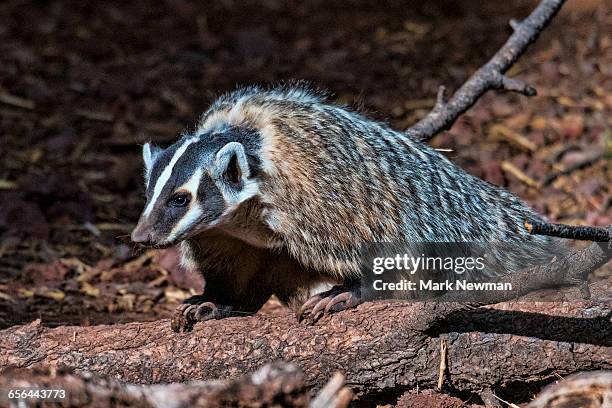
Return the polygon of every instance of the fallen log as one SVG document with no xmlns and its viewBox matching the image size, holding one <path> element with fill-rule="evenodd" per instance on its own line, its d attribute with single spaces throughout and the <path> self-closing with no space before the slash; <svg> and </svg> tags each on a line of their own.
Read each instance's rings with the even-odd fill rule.
<svg viewBox="0 0 612 408">
<path fill-rule="evenodd" d="M 144 385 L 127 384 L 90 373 L 75 373 L 70 370 L 53 370 L 46 367 L 39 367 L 33 370 L 21 369 L 10 370 L 0 376 L 0 390 L 13 390 L 12 394 L 0 394 L 0 403 L 7 406 L 12 403 L 17 407 L 35 401 L 21 393 L 31 390 L 56 390 L 61 397 L 37 398 L 39 403 L 44 401 L 58 407 L 111 406 L 152 408 L 156 407 L 175 408 L 199 407 L 208 408 L 231 406 L 249 407 L 347 408 L 351 400 L 351 393 L 344 385 L 344 377 L 338 374 L 333 377 L 318 395 L 311 399 L 303 380 L 303 372 L 288 363 L 276 362 L 264 366 L 256 372 L 247 374 L 235 380 L 194 381 L 182 383 Z M 606 408 L 612 400 L 612 371 L 593 371 L 580 373 L 560 380 L 544 388 L 534 400 L 529 403 L 528 408 L 567 408 L 571 407 Z M 396 408 L 418 408 L 435 406 L 466 408 L 474 406 L 450 395 L 429 392 L 406 392 L 395 403 Z M 492 397 L 511 406 L 511 402 L 506 401 L 499 397 Z"/>
<path fill-rule="evenodd" d="M 399 395 L 410 388 L 437 389 L 440 373 L 440 338 L 445 338 L 447 345 L 443 390 L 479 393 L 486 391 L 504 392 L 518 386 L 527 390 L 526 384 L 542 385 L 557 378 L 581 371 L 612 369 L 612 306 L 609 301 L 609 290 L 612 278 L 591 284 L 592 296 L 590 300 L 571 300 L 563 302 L 509 302 L 475 310 L 465 310 L 453 303 L 430 303 L 373 302 L 324 318 L 314 326 L 298 324 L 294 315 L 288 311 L 198 323 L 191 333 L 173 333 L 168 320 L 107 326 L 46 328 L 38 321 L 0 331 L 0 371 L 44 364 L 53 367 L 66 367 L 110 377 L 125 382 L 145 384 L 239 377 L 245 373 L 257 370 L 270 361 L 282 360 L 293 363 L 305 372 L 305 385 L 310 388 L 320 389 L 337 370 L 345 374 L 348 387 L 359 396 Z M 574 287 L 564 290 L 570 298 L 580 299 L 579 291 Z"/>
<path fill-rule="evenodd" d="M 351 393 L 343 384 L 343 377 L 339 374 L 331 380 L 321 393 L 311 400 L 308 390 L 304 384 L 303 373 L 292 365 L 280 362 L 275 362 L 264 366 L 254 373 L 250 373 L 233 380 L 194 381 L 183 383 L 147 385 L 126 384 L 113 379 L 104 378 L 90 373 L 75 373 L 70 370 L 54 370 L 47 367 L 39 367 L 33 370 L 20 369 L 10 370 L 0 376 L 0 390 L 11 390 L 0 395 L 0 405 L 7 406 L 12 403 L 19 406 L 17 402 L 30 403 L 35 401 L 48 403 L 61 407 L 81 407 L 85 406 L 106 407 L 112 406 L 153 408 L 157 407 L 174 408 L 185 408 L 192 407 L 211 408 L 232 406 L 249 407 L 259 407 L 264 406 L 275 407 L 346 408 L 351 400 Z M 42 394 L 41 390 L 54 391 Z M 34 390 L 39 390 L 38 396 Z"/>
</svg>

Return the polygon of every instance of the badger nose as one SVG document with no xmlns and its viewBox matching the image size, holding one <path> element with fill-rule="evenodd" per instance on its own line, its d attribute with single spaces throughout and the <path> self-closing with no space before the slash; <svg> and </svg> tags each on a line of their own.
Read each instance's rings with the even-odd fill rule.
<svg viewBox="0 0 612 408">
<path fill-rule="evenodd" d="M 131 234 L 131 240 L 136 243 L 141 243 L 145 244 L 150 243 L 152 239 L 150 231 L 146 228 L 144 228 L 140 222 L 137 225 L 134 229 Z"/>
<path fill-rule="evenodd" d="M 131 240 L 136 243 L 147 243 L 151 241 L 151 236 L 148 232 L 139 231 L 135 229 L 131 234 Z"/>
</svg>

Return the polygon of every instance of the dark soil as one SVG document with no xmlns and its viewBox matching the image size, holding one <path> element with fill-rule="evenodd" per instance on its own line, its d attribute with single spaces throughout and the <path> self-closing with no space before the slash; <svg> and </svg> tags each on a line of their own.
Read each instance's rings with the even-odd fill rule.
<svg viewBox="0 0 612 408">
<path fill-rule="evenodd" d="M 155 319 L 168 316 L 178 302 L 201 288 L 201 278 L 187 275 L 177 266 L 175 250 L 144 251 L 129 243 L 129 234 L 143 206 L 141 143 L 170 144 L 182 130 L 191 128 L 215 95 L 243 84 L 272 83 L 302 79 L 331 92 L 333 98 L 404 129 L 431 109 L 438 84 L 454 89 L 495 52 L 511 32 L 507 21 L 528 14 L 532 1 L 480 2 L 355 1 L 242 1 L 192 2 L 176 1 L 103 2 L 57 1 L 32 2 L 10 0 L 0 3 L 0 295 L 0 328 L 41 318 L 44 325 L 93 324 Z M 489 93 L 449 131 L 432 141 L 437 148 L 449 149 L 448 157 L 471 172 L 516 193 L 554 221 L 595 225 L 612 224 L 612 166 L 612 7 L 606 1 L 589 1 L 587 5 L 570 5 L 510 72 L 536 86 L 540 94 L 532 99 L 510 94 Z"/>
</svg>

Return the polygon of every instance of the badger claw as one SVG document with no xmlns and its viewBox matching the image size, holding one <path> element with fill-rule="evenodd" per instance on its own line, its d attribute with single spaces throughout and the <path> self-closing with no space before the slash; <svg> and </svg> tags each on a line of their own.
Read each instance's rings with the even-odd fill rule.
<svg viewBox="0 0 612 408">
<path fill-rule="evenodd" d="M 191 331 L 193 327 L 193 322 L 188 319 L 184 314 L 185 310 L 192 305 L 186 304 L 181 304 L 176 308 L 173 316 L 171 320 L 171 328 L 174 332 L 178 333 L 187 332 Z"/>
<path fill-rule="evenodd" d="M 325 314 L 327 304 L 332 300 L 332 296 L 328 296 L 323 298 L 315 305 L 310 314 L 312 319 L 316 321 L 320 318 L 322 313 Z"/>
<path fill-rule="evenodd" d="M 298 321 L 300 322 L 305 319 L 305 318 L 311 314 L 314 308 L 323 298 L 320 294 L 316 294 L 318 295 L 315 295 L 310 298 L 303 304 L 298 313 Z"/>
<path fill-rule="evenodd" d="M 203 303 L 193 304 L 185 303 L 178 306 L 171 321 L 171 326 L 172 330 L 178 333 L 191 331 L 195 323 L 199 321 L 203 321 L 220 318 L 221 314 L 219 309 L 213 302 L 201 302 Z"/>
<path fill-rule="evenodd" d="M 342 286 L 337 286 L 326 292 L 323 292 L 313 296 L 305 302 L 298 312 L 298 321 L 304 321 L 312 325 L 322 317 L 329 314 L 351 308 L 356 306 L 363 302 L 361 297 L 359 288 L 349 288 Z"/>
<path fill-rule="evenodd" d="M 194 314 L 194 318 L 198 321 L 204 321 L 213 319 L 217 319 L 221 317 L 221 314 L 218 307 L 214 303 L 208 302 L 203 303 L 196 306 Z"/>
<path fill-rule="evenodd" d="M 353 292 L 344 292 L 339 294 L 332 298 L 325 308 L 324 313 L 328 314 L 334 312 L 340 311 L 357 306 L 362 302 L 360 298 Z"/>
</svg>

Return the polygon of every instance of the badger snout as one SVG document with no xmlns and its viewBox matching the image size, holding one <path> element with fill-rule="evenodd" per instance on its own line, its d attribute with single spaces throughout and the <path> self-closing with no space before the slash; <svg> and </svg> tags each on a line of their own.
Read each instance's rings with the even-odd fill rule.
<svg viewBox="0 0 612 408">
<path fill-rule="evenodd" d="M 131 233 L 131 240 L 136 243 L 139 243 L 145 245 L 153 245 L 155 242 L 154 236 L 151 224 L 142 218 L 141 218 L 136 226 Z"/>
</svg>

